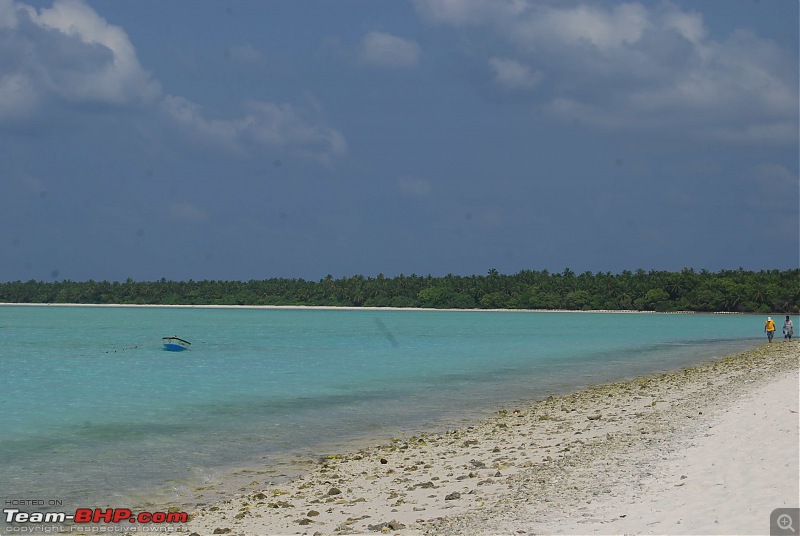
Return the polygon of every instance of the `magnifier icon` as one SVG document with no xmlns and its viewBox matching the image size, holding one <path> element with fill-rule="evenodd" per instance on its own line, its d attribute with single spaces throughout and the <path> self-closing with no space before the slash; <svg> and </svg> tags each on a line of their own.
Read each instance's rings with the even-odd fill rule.
<svg viewBox="0 0 800 536">
<path fill-rule="evenodd" d="M 777 519 L 777 523 L 778 527 L 782 530 L 789 530 L 793 533 L 796 532 L 792 524 L 792 519 L 790 515 L 786 514 L 781 514 Z"/>
</svg>

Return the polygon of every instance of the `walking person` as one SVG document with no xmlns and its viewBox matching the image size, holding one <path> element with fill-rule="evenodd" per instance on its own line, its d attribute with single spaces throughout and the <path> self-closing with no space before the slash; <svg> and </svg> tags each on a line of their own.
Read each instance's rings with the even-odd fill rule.
<svg viewBox="0 0 800 536">
<path fill-rule="evenodd" d="M 790 319 L 789 315 L 786 315 L 785 324 L 784 322 L 783 329 L 784 339 L 787 339 L 791 340 L 793 333 L 793 325 Z"/>
<path fill-rule="evenodd" d="M 765 324 L 764 330 L 767 334 L 769 343 L 771 343 L 776 329 L 775 324 L 771 317 L 768 318 Z"/>
</svg>

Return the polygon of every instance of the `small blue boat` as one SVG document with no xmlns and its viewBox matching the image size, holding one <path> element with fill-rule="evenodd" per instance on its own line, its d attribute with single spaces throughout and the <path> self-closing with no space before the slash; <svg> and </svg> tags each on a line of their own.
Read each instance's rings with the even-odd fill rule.
<svg viewBox="0 0 800 536">
<path fill-rule="evenodd" d="M 187 350 L 191 344 L 190 342 L 175 336 L 161 338 L 166 351 L 180 351 Z"/>
</svg>

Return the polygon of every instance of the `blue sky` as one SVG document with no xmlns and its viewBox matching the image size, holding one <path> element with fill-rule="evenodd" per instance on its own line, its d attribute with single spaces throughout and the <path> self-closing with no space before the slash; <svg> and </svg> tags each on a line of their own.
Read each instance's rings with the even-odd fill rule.
<svg viewBox="0 0 800 536">
<path fill-rule="evenodd" d="M 486 0 L 198 1 L 194 2 L 62 0 L 51 2 L 0 0 L 0 280 L 249 279 L 363 275 L 513 273 L 524 269 L 589 271 L 796 268 L 799 262 L 798 95 L 798 3 L 794 0 L 689 0 L 625 2 Z"/>
</svg>

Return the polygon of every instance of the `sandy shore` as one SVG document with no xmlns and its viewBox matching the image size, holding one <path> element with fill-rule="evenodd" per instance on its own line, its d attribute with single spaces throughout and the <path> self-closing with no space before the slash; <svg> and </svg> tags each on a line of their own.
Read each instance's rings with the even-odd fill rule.
<svg viewBox="0 0 800 536">
<path fill-rule="evenodd" d="M 728 315 L 751 314 L 747 313 L 718 312 L 714 313 L 699 313 L 692 311 L 682 311 L 660 312 L 645 310 L 615 310 L 607 309 L 585 310 L 555 309 L 510 309 L 506 308 L 496 309 L 473 308 L 469 309 L 455 308 L 391 307 L 374 307 L 299 305 L 219 305 L 207 304 L 201 305 L 183 304 L 179 305 L 159 304 L 103 304 L 57 303 L 53 302 L 41 303 L 20 303 L 0 302 L 0 306 L 49 307 L 85 307 L 108 308 L 162 308 L 185 309 L 238 309 L 313 310 L 386 311 L 423 311 L 446 312 L 469 312 L 540 313 L 584 313 L 645 314 L 711 314 Z"/>
<path fill-rule="evenodd" d="M 496 417 L 468 428 L 435 435 L 397 438 L 353 453 L 331 453 L 308 472 L 286 485 L 253 482 L 240 496 L 193 512 L 186 531 L 200 535 L 213 534 L 446 534 L 471 535 L 510 534 L 769 534 L 769 515 L 775 507 L 798 507 L 800 448 L 798 438 L 798 368 L 800 341 L 777 342 L 752 351 L 676 372 L 605 385 L 498 412 Z"/>
</svg>

